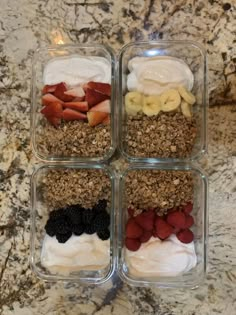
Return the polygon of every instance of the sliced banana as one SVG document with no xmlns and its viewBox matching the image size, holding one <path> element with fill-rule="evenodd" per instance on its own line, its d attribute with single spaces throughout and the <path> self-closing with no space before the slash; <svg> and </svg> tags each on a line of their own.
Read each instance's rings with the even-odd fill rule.
<svg viewBox="0 0 236 315">
<path fill-rule="evenodd" d="M 181 110 L 184 116 L 188 118 L 191 118 L 192 116 L 192 109 L 190 104 L 183 100 L 182 99 L 181 106 Z"/>
<path fill-rule="evenodd" d="M 178 91 L 174 89 L 171 89 L 161 94 L 160 98 L 161 102 L 161 110 L 165 112 L 173 111 L 177 109 L 179 107 L 181 100 L 181 99 L 180 95 Z"/>
<path fill-rule="evenodd" d="M 143 106 L 142 110 L 145 115 L 150 116 L 158 115 L 161 110 L 161 104 L 160 97 L 155 95 L 150 95 L 152 96 L 146 96 L 144 97 Z"/>
<path fill-rule="evenodd" d="M 126 111 L 128 115 L 135 115 L 142 110 L 143 99 L 143 95 L 141 93 L 137 92 L 128 92 L 125 96 L 125 105 Z"/>
<path fill-rule="evenodd" d="M 196 99 L 194 95 L 183 86 L 179 86 L 178 89 L 179 93 L 184 100 L 189 104 L 193 105 L 196 101 Z"/>
</svg>

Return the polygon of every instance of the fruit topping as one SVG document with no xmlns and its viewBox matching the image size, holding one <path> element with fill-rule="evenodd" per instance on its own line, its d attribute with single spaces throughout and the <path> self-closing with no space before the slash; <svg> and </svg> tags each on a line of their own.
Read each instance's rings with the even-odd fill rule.
<svg viewBox="0 0 236 315">
<path fill-rule="evenodd" d="M 95 228 L 96 231 L 102 231 L 107 228 L 110 224 L 110 218 L 109 214 L 105 211 L 98 212 L 94 219 L 92 223 L 92 224 Z"/>
<path fill-rule="evenodd" d="M 103 83 L 90 81 L 86 85 L 86 87 L 97 91 L 108 96 L 111 96 L 111 85 L 107 83 Z"/>
<path fill-rule="evenodd" d="M 144 231 L 142 236 L 140 238 L 140 242 L 143 243 L 148 242 L 152 235 L 152 231 Z"/>
<path fill-rule="evenodd" d="M 192 242 L 194 238 L 194 235 L 192 231 L 188 229 L 184 229 L 184 230 L 179 231 L 176 235 L 179 241 L 181 241 L 183 243 L 187 244 Z"/>
<path fill-rule="evenodd" d="M 53 93 L 55 92 L 57 85 L 57 84 L 53 85 L 45 85 L 42 90 L 42 94 Z"/>
<path fill-rule="evenodd" d="M 101 123 L 102 123 L 102 122 L 108 115 L 107 113 L 99 112 L 87 112 L 87 116 L 88 122 L 90 126 L 95 126 Z"/>
<path fill-rule="evenodd" d="M 190 215 L 186 215 L 186 219 L 184 228 L 187 229 L 185 228 L 190 228 L 194 223 L 194 218 Z"/>
<path fill-rule="evenodd" d="M 50 123 L 56 127 L 60 124 L 63 112 L 62 104 L 59 102 L 54 102 L 49 105 L 45 107 L 41 110 L 41 112 L 47 119 Z"/>
<path fill-rule="evenodd" d="M 103 101 L 92 107 L 89 111 L 92 112 L 100 112 L 109 113 L 111 112 L 110 105 L 110 100 L 107 100 Z"/>
<path fill-rule="evenodd" d="M 62 104 L 63 104 L 63 101 L 62 101 L 53 95 L 51 94 L 45 94 L 44 96 L 43 94 L 42 100 L 42 104 L 45 106 L 47 106 L 53 103 L 58 102 Z"/>
<path fill-rule="evenodd" d="M 126 226 L 126 236 L 127 238 L 131 238 L 136 239 L 134 238 L 139 238 L 141 237 L 143 233 L 143 229 L 137 224 L 133 218 L 130 218 L 127 223 Z"/>
<path fill-rule="evenodd" d="M 134 239 L 126 237 L 125 242 L 126 248 L 130 250 L 131 251 L 136 251 L 140 248 L 141 244 L 141 243 L 138 239 Z"/>
<path fill-rule="evenodd" d="M 173 232 L 173 227 L 166 222 L 165 220 L 160 217 L 157 216 L 155 222 L 156 235 L 161 239 L 163 240 L 169 237 Z"/>
<path fill-rule="evenodd" d="M 143 96 L 141 93 L 137 92 L 130 92 L 125 95 L 125 108 L 128 115 L 135 116 L 138 112 L 142 111 L 143 101 Z"/>
<path fill-rule="evenodd" d="M 87 112 L 88 110 L 88 103 L 86 102 L 76 102 L 72 101 L 74 102 L 65 102 L 63 105 L 64 108 L 68 108 L 83 112 Z"/>
<path fill-rule="evenodd" d="M 193 105 L 196 101 L 196 99 L 194 95 L 183 86 L 179 86 L 178 89 L 178 91 L 180 95 L 184 100 L 186 102 L 191 105 Z"/>
<path fill-rule="evenodd" d="M 64 92 L 64 94 L 71 96 L 75 97 L 73 98 L 78 98 L 82 101 L 84 99 L 85 95 L 85 93 L 82 87 L 80 86 L 75 86 L 75 87 Z"/>
<path fill-rule="evenodd" d="M 180 211 L 173 211 L 167 215 L 167 223 L 174 227 L 179 228 L 184 228 L 185 226 L 185 224 L 186 218 L 184 213 Z"/>
<path fill-rule="evenodd" d="M 134 218 L 136 223 L 146 231 L 152 231 L 154 224 L 155 213 L 154 212 L 149 210 L 150 211 L 144 212 L 142 212 L 142 213 L 138 215 Z"/>
<path fill-rule="evenodd" d="M 56 88 L 54 92 L 54 95 L 61 100 L 65 102 L 68 101 L 68 102 L 73 100 L 74 98 L 74 96 L 68 95 L 65 94 L 66 90 L 67 92 L 67 87 L 65 83 L 64 82 L 60 82 L 62 83 L 57 84 Z"/>
<path fill-rule="evenodd" d="M 188 214 L 192 212 L 193 208 L 193 204 L 190 202 L 188 202 L 183 208 L 184 213 Z"/>
<path fill-rule="evenodd" d="M 69 121 L 76 120 L 83 120 L 87 119 L 87 116 L 85 114 L 81 113 L 78 111 L 68 108 L 64 110 L 62 114 L 62 118 L 65 120 Z"/>
<path fill-rule="evenodd" d="M 102 230 L 97 232 L 98 237 L 102 240 L 106 240 L 110 238 L 110 233 L 109 229 L 105 228 L 107 229 Z"/>
<path fill-rule="evenodd" d="M 148 116 L 153 116 L 159 114 L 159 113 L 161 110 L 161 104 L 160 97 L 156 95 L 151 95 L 153 96 L 145 96 L 144 98 L 143 107 L 142 109 L 144 114 Z"/>
<path fill-rule="evenodd" d="M 109 96 L 106 95 L 95 90 L 88 88 L 86 90 L 85 101 L 87 101 L 89 105 L 89 107 L 91 107 L 105 100 L 109 99 Z"/>
<path fill-rule="evenodd" d="M 106 116 L 102 122 L 103 125 L 109 125 L 110 123 L 110 115 L 107 116 L 107 118 Z"/>
<path fill-rule="evenodd" d="M 57 233 L 56 236 L 57 239 L 59 243 L 64 243 L 72 236 L 72 232 L 68 231 L 70 232 L 68 232 L 64 234 Z"/>
<path fill-rule="evenodd" d="M 161 107 L 162 111 L 167 112 L 175 110 L 178 108 L 181 102 L 181 98 L 179 93 L 178 91 L 174 89 L 171 89 L 161 94 L 160 99 L 161 103 Z"/>
</svg>

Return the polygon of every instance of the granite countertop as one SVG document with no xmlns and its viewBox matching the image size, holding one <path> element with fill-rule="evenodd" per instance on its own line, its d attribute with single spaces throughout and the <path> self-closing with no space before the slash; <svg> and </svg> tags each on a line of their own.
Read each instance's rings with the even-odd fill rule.
<svg viewBox="0 0 236 315">
<path fill-rule="evenodd" d="M 83 315 L 129 314 L 192 315 L 196 314 L 211 315 L 217 314 L 232 315 L 236 313 L 236 217 L 234 213 L 236 201 L 236 31 L 236 2 L 192 0 L 147 1 L 103 0 L 92 1 L 60 0 L 1 0 L 0 21 L 0 86 L 1 104 L 0 129 L 0 315 L 78 314 Z M 36 162 L 32 154 L 29 141 L 29 130 L 31 59 L 34 49 L 41 43 L 101 42 L 109 44 L 117 51 L 124 44 L 134 40 L 159 39 L 180 39 L 197 40 L 205 46 L 209 56 L 209 85 L 210 97 L 209 124 L 209 155 L 203 162 L 204 167 L 209 174 L 210 188 L 209 211 L 209 259 L 207 279 L 202 286 L 194 290 L 132 288 L 125 285 L 116 277 L 101 287 L 94 288 L 71 284 L 51 284 L 40 281 L 32 273 L 29 267 L 29 211 L 29 189 L 30 177 Z"/>
</svg>

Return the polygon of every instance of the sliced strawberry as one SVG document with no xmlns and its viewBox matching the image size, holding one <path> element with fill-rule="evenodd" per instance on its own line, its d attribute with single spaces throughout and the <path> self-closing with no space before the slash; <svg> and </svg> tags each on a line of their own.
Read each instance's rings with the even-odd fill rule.
<svg viewBox="0 0 236 315">
<path fill-rule="evenodd" d="M 62 118 L 67 121 L 80 120 L 84 120 L 88 117 L 86 115 L 75 110 L 68 108 L 64 110 L 62 114 Z"/>
<path fill-rule="evenodd" d="M 135 209 L 131 207 L 130 206 L 127 210 L 130 217 L 133 217 L 134 215 L 134 213 Z"/>
<path fill-rule="evenodd" d="M 51 124 L 57 127 L 61 122 L 61 119 L 63 110 L 62 105 L 60 102 L 54 102 L 47 106 L 42 109 L 41 112 L 47 119 Z"/>
<path fill-rule="evenodd" d="M 142 243 L 148 242 L 152 235 L 152 231 L 144 231 L 143 235 L 140 237 L 141 244 Z"/>
<path fill-rule="evenodd" d="M 63 101 L 62 101 L 53 95 L 48 93 L 48 94 L 43 95 L 42 98 L 42 104 L 45 106 L 47 106 L 51 104 L 52 103 L 56 102 L 63 103 Z"/>
<path fill-rule="evenodd" d="M 185 214 L 183 212 L 179 211 L 174 211 L 170 213 L 168 213 L 167 218 L 167 223 L 174 227 L 180 228 L 184 228 L 185 226 L 185 220 L 186 222 Z"/>
<path fill-rule="evenodd" d="M 137 224 L 133 218 L 130 218 L 127 223 L 126 226 L 126 237 L 131 238 L 139 238 L 141 237 L 143 233 L 143 229 Z"/>
<path fill-rule="evenodd" d="M 87 101 L 90 107 L 91 107 L 105 100 L 109 99 L 109 96 L 106 95 L 92 89 L 88 88 L 86 90 L 85 101 Z"/>
<path fill-rule="evenodd" d="M 165 220 L 160 217 L 156 217 L 155 224 L 156 235 L 161 239 L 163 240 L 169 237 L 173 232 L 173 227 L 166 222 L 165 221 Z"/>
<path fill-rule="evenodd" d="M 192 242 L 194 238 L 194 235 L 192 231 L 188 229 L 186 229 L 179 231 L 176 235 L 177 239 L 183 243 L 187 244 Z"/>
<path fill-rule="evenodd" d="M 193 204 L 190 202 L 189 202 L 184 206 L 183 207 L 183 211 L 187 214 L 191 213 L 193 209 Z"/>
<path fill-rule="evenodd" d="M 55 92 L 57 85 L 57 84 L 53 85 L 45 85 L 42 90 L 42 94 L 53 93 Z"/>
<path fill-rule="evenodd" d="M 111 85 L 107 83 L 103 83 L 91 81 L 87 83 L 87 87 L 94 90 L 99 91 L 99 92 L 108 96 L 111 96 Z"/>
<path fill-rule="evenodd" d="M 91 110 L 88 111 L 97 112 L 102 112 L 109 113 L 111 112 L 110 105 L 110 100 L 107 100 L 103 101 L 96 105 L 89 109 Z"/>
<path fill-rule="evenodd" d="M 146 211 L 148 212 L 143 212 L 135 217 L 135 222 L 145 230 L 148 231 L 152 231 L 154 224 L 155 213 L 152 211 Z"/>
<path fill-rule="evenodd" d="M 67 87 L 65 83 L 64 82 L 60 82 L 62 83 L 57 84 L 56 88 L 54 92 L 54 95 L 61 100 L 65 102 L 69 102 L 73 100 L 74 98 L 74 96 L 64 94 L 66 93 L 63 93 L 67 91 Z"/>
<path fill-rule="evenodd" d="M 103 125 L 110 125 L 111 122 L 110 115 L 107 115 L 107 118 L 106 116 L 102 122 Z"/>
<path fill-rule="evenodd" d="M 194 218 L 190 215 L 186 215 L 185 225 L 184 228 L 186 229 L 191 227 L 194 223 Z"/>
<path fill-rule="evenodd" d="M 99 124 L 107 117 L 107 113 L 97 112 L 87 112 L 87 116 L 89 125 L 91 126 L 95 126 Z"/>
<path fill-rule="evenodd" d="M 88 103 L 86 102 L 65 102 L 63 105 L 64 108 L 68 108 L 77 110 L 83 112 L 87 112 L 88 110 Z"/>
<path fill-rule="evenodd" d="M 131 251 L 136 251 L 140 248 L 141 244 L 141 242 L 137 239 L 131 239 L 126 237 L 125 241 L 125 245 L 127 249 L 129 249 Z"/>
<path fill-rule="evenodd" d="M 72 96 L 75 98 L 80 98 L 78 99 L 83 100 L 85 96 L 85 93 L 82 87 L 78 85 L 79 86 L 76 86 L 73 88 L 64 92 L 64 94 Z"/>
</svg>

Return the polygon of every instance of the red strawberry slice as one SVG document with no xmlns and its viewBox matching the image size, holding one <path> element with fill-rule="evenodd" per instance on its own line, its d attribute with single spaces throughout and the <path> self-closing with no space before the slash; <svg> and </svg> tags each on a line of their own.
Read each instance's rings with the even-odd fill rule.
<svg viewBox="0 0 236 315">
<path fill-rule="evenodd" d="M 106 100 L 104 101 L 103 101 L 96 105 L 92 107 L 89 111 L 96 112 L 101 112 L 110 113 L 111 109 L 110 111 L 110 100 Z"/>
<path fill-rule="evenodd" d="M 141 244 L 142 243 L 144 243 L 149 241 L 152 235 L 152 232 L 150 231 L 144 231 L 143 235 L 140 237 Z"/>
<path fill-rule="evenodd" d="M 64 94 L 66 93 L 63 93 L 67 91 L 67 87 L 65 83 L 64 82 L 60 82 L 62 83 L 57 84 L 56 88 L 54 92 L 54 95 L 61 100 L 65 102 L 69 102 L 73 100 L 74 98 L 74 96 Z"/>
<path fill-rule="evenodd" d="M 108 96 L 111 96 L 111 85 L 107 83 L 104 83 L 91 81 L 87 83 L 87 87 L 94 90 L 99 91 L 99 92 Z"/>
<path fill-rule="evenodd" d="M 57 85 L 57 84 L 53 85 L 45 85 L 42 90 L 42 94 L 53 93 L 55 92 Z"/>
<path fill-rule="evenodd" d="M 110 125 L 111 122 L 110 115 L 109 115 L 106 117 L 105 118 L 102 122 L 103 125 Z"/>
<path fill-rule="evenodd" d="M 155 221 L 155 224 L 156 234 L 159 238 L 163 240 L 169 237 L 173 232 L 173 227 L 163 220 L 162 218 L 158 217 L 157 217 Z"/>
<path fill-rule="evenodd" d="M 126 226 L 126 237 L 131 238 L 135 238 L 133 239 L 141 237 L 143 233 L 143 229 L 137 224 L 133 218 L 130 218 L 127 223 Z"/>
<path fill-rule="evenodd" d="M 62 114 L 62 118 L 67 121 L 79 120 L 83 120 L 87 119 L 87 116 L 85 114 L 81 113 L 78 111 L 68 108 L 64 110 Z"/>
<path fill-rule="evenodd" d="M 185 225 L 184 228 L 186 229 L 191 227 L 194 223 L 194 218 L 190 215 L 186 215 Z"/>
<path fill-rule="evenodd" d="M 85 101 L 87 101 L 90 107 L 91 107 L 105 100 L 109 99 L 110 98 L 106 95 L 92 89 L 88 88 L 86 90 Z"/>
<path fill-rule="evenodd" d="M 130 250 L 131 251 L 136 251 L 140 248 L 141 244 L 141 243 L 138 239 L 134 239 L 126 238 L 125 240 L 125 244 L 126 248 Z"/>
<path fill-rule="evenodd" d="M 88 110 L 88 103 L 86 102 L 65 102 L 63 105 L 64 108 L 68 108 L 77 110 L 83 112 L 87 112 Z"/>
<path fill-rule="evenodd" d="M 145 230 L 148 231 L 152 231 L 154 224 L 155 213 L 152 211 L 148 211 L 140 214 L 135 217 L 135 222 Z"/>
<path fill-rule="evenodd" d="M 99 112 L 87 112 L 87 116 L 89 125 L 91 126 L 95 126 L 101 123 L 102 123 L 102 121 L 106 118 L 108 114 L 107 113 Z"/>
<path fill-rule="evenodd" d="M 193 204 L 190 202 L 189 202 L 184 206 L 183 207 L 183 211 L 187 214 L 191 213 L 193 209 Z"/>
<path fill-rule="evenodd" d="M 42 109 L 41 112 L 47 119 L 51 124 L 57 127 L 60 124 L 63 110 L 62 105 L 60 102 L 54 102 L 47 106 Z"/>
<path fill-rule="evenodd" d="M 194 235 L 192 231 L 188 229 L 186 229 L 179 231 L 176 235 L 177 239 L 183 243 L 187 244 L 192 242 L 194 238 Z"/>
<path fill-rule="evenodd" d="M 63 101 L 62 101 L 53 95 L 51 94 L 46 94 L 42 96 L 42 104 L 45 106 L 47 106 L 51 104 L 52 103 L 56 102 L 63 103 Z"/>
<path fill-rule="evenodd" d="M 80 86 L 75 86 L 75 87 L 71 89 L 64 92 L 64 94 L 72 96 L 75 98 L 80 98 L 78 99 L 83 100 L 85 96 L 85 93 L 82 87 Z"/>
<path fill-rule="evenodd" d="M 180 228 L 184 228 L 185 226 L 185 220 L 186 222 L 185 214 L 182 212 L 178 211 L 174 211 L 170 213 L 167 216 L 167 223 L 173 226 L 174 227 Z"/>
</svg>

